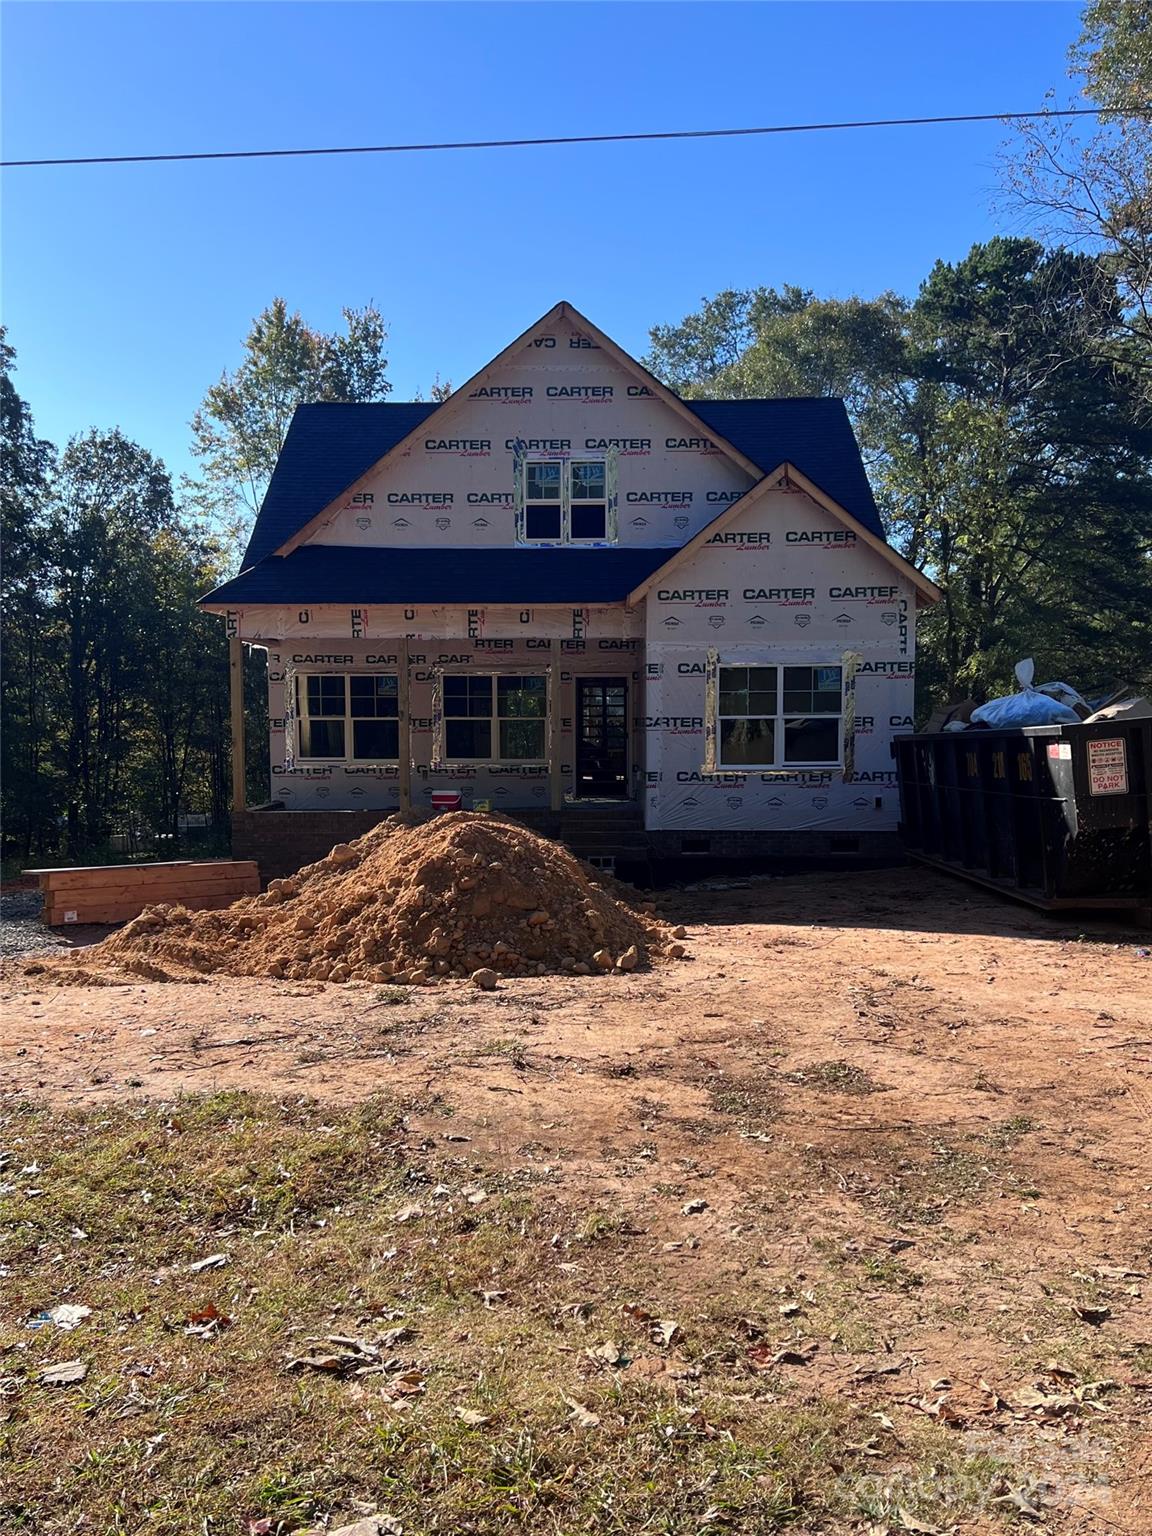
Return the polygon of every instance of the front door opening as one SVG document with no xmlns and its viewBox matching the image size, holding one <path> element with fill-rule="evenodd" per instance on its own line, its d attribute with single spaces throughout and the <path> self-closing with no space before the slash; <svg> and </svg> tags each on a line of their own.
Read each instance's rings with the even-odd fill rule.
<svg viewBox="0 0 1152 1536">
<path fill-rule="evenodd" d="M 576 796 L 587 798 L 599 797 L 626 798 L 629 792 L 628 769 L 628 684 L 625 678 L 578 678 L 576 682 Z"/>
</svg>

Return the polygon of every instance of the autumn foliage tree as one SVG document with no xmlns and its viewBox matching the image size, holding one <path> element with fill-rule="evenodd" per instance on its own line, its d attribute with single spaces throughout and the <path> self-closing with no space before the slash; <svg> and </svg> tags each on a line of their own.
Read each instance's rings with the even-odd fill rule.
<svg viewBox="0 0 1152 1536">
<path fill-rule="evenodd" d="M 239 540 L 259 508 L 294 411 L 298 404 L 329 401 L 367 402 L 383 400 L 390 391 L 384 347 L 387 333 L 381 314 L 371 303 L 360 309 L 344 308 L 344 330 L 326 334 L 309 326 L 298 312 L 289 312 L 285 299 L 277 297 L 254 321 L 244 342 L 241 362 L 209 388 L 192 421 L 193 452 L 201 461 L 201 478 L 187 489 Z"/>
</svg>

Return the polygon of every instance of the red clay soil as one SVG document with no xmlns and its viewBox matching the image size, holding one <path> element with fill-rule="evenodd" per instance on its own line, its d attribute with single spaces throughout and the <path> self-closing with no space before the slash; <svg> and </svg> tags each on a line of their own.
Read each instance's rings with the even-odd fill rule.
<svg viewBox="0 0 1152 1536">
<path fill-rule="evenodd" d="M 659 1276 L 661 1302 L 680 1318 L 758 1303 L 782 1317 L 771 1347 L 798 1350 L 797 1377 L 812 1394 L 873 1395 L 878 1416 L 932 1412 L 980 1447 L 1028 1469 L 1053 1534 L 1131 1536 L 1152 1531 L 1152 1151 L 1152 962 L 1141 932 L 1032 914 L 921 869 L 797 878 L 660 897 L 664 918 L 689 928 L 689 955 L 649 970 L 595 977 L 514 975 L 489 994 L 452 978 L 432 990 L 216 974 L 212 986 L 184 981 L 62 987 L 55 967 L 30 976 L 14 965 L 4 973 L 0 1096 L 72 1105 L 242 1087 L 346 1103 L 384 1092 L 410 1106 L 410 1137 L 458 1156 L 462 1176 L 536 1182 L 578 1209 L 594 1208 Z M 321 877 L 334 898 L 320 933 L 350 906 L 367 863 Z M 443 928 L 441 895 L 459 882 L 448 822 L 442 878 L 418 897 Z M 1071 1380 L 1096 1406 L 1049 1410 Z M 992 1506 L 969 1530 L 1000 1530 L 1012 1509 Z M 584 890 L 552 911 L 558 919 L 589 905 Z M 395 897 L 416 918 L 415 887 L 402 883 Z"/>
<path fill-rule="evenodd" d="M 683 953 L 668 930 L 635 904 L 636 893 L 594 872 L 562 846 L 500 816 L 456 812 L 426 820 L 395 816 L 290 878 L 271 882 L 266 892 L 217 911 L 190 911 L 177 905 L 154 905 L 95 947 L 46 962 L 59 982 L 90 982 L 129 974 L 159 981 L 194 976 L 254 976 L 320 981 L 373 981 L 418 985 L 486 970 L 509 976 L 637 970 L 652 954 Z"/>
</svg>

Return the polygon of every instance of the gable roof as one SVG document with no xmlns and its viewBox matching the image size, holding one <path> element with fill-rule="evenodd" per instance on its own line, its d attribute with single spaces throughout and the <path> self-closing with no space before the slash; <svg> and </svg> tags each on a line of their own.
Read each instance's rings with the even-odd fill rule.
<svg viewBox="0 0 1152 1536">
<path fill-rule="evenodd" d="M 433 402 L 301 405 L 296 410 L 241 564 L 245 571 L 286 544 L 441 407 Z M 709 432 L 724 437 L 762 472 L 787 460 L 812 478 L 863 526 L 883 539 L 884 531 L 843 401 L 830 397 L 742 400 L 701 400 L 690 403 L 694 414 Z"/>
<path fill-rule="evenodd" d="M 439 414 L 452 415 L 499 368 L 517 359 L 527 343 L 557 322 L 567 322 L 596 344 L 617 366 L 643 384 L 652 396 L 662 401 L 695 432 L 703 424 L 685 402 L 566 301 L 560 301 L 436 407 Z M 277 549 L 277 553 L 288 554 L 315 530 L 325 525 L 337 511 L 334 497 Z M 754 477 L 760 473 L 759 466 L 713 427 L 711 434 L 719 450 L 741 469 Z M 418 434 L 418 423 L 406 437 L 393 444 L 375 465 L 368 467 L 373 473 L 380 469 L 390 454 L 405 451 Z M 344 499 L 367 485 L 369 471 L 343 488 L 339 499 Z"/>
<path fill-rule="evenodd" d="M 862 526 L 883 540 L 886 534 L 861 457 L 859 446 L 843 400 L 834 396 L 729 400 L 691 400 L 691 408 L 707 426 L 737 442 L 764 474 L 788 462 L 815 482 Z"/>
<path fill-rule="evenodd" d="M 435 402 L 371 403 L 367 404 L 320 403 L 297 406 L 242 560 L 242 569 L 247 569 L 279 548 L 311 519 L 439 408 Z"/>
<path fill-rule="evenodd" d="M 785 461 L 763 477 L 737 501 L 730 504 L 682 546 L 671 552 L 662 564 L 646 575 L 629 595 L 629 607 L 638 603 L 658 580 L 678 565 L 689 559 L 702 547 L 759 501 L 766 492 L 776 489 L 803 492 L 859 537 L 915 588 L 917 605 L 938 601 L 943 595 L 939 587 L 888 544 L 882 534 L 874 531 L 793 464 Z"/>
<path fill-rule="evenodd" d="M 200 599 L 205 608 L 224 609 L 267 604 L 308 605 L 330 603 L 343 605 L 512 604 L 594 606 L 622 603 L 634 588 L 665 563 L 672 552 L 666 548 L 559 549 L 472 547 L 454 551 L 440 547 L 356 547 L 312 543 L 300 546 L 286 556 L 270 556 Z"/>
</svg>

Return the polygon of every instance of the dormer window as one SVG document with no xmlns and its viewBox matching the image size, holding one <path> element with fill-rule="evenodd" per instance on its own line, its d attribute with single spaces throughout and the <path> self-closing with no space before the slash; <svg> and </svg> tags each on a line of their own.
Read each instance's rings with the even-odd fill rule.
<svg viewBox="0 0 1152 1536">
<path fill-rule="evenodd" d="M 608 542 L 608 475 L 605 459 L 548 459 L 526 459 L 523 472 L 523 541 L 529 543 L 578 545 Z"/>
</svg>

